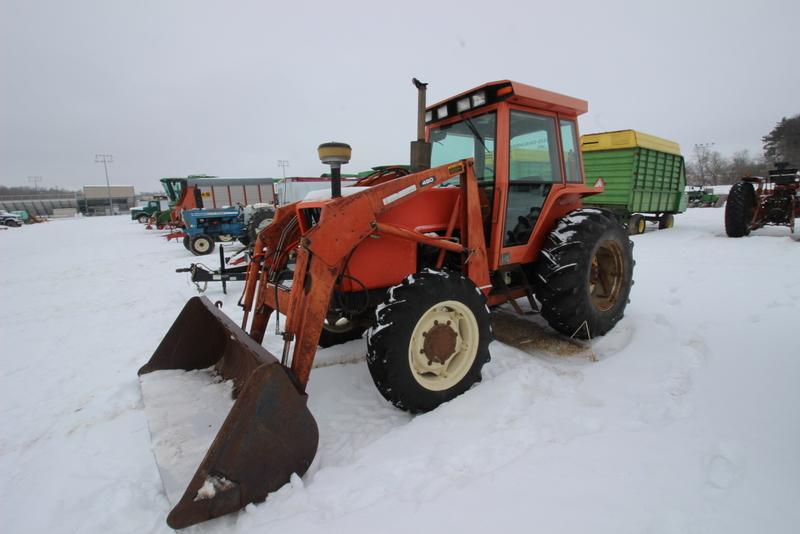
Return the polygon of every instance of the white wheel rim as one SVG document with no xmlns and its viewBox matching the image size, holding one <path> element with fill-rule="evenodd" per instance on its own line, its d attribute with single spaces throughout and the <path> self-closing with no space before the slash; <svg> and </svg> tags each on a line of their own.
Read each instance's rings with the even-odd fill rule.
<svg viewBox="0 0 800 534">
<path fill-rule="evenodd" d="M 220 235 L 219 238 L 220 241 L 225 242 L 229 242 L 233 240 L 234 238 L 233 236 L 229 235 Z"/>
<path fill-rule="evenodd" d="M 452 387 L 462 380 L 474 363 L 478 348 L 479 336 L 477 321 L 472 311 L 464 303 L 448 300 L 436 304 L 428 309 L 419 319 L 412 333 L 409 345 L 409 364 L 411 373 L 415 380 L 426 389 L 433 391 L 442 391 Z M 431 350 L 433 338 L 425 340 L 431 333 L 441 342 L 436 346 L 437 351 Z M 426 340 L 428 351 L 435 354 L 426 354 Z"/>
<path fill-rule="evenodd" d="M 194 246 L 195 250 L 199 252 L 205 252 L 209 250 L 210 246 L 209 242 L 205 239 L 199 239 L 195 241 Z"/>
</svg>

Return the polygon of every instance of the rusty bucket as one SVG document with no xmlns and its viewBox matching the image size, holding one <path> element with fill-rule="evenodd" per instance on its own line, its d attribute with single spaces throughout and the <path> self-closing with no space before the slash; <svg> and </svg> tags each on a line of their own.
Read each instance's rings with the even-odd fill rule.
<svg viewBox="0 0 800 534">
<path fill-rule="evenodd" d="M 253 502 L 259 502 L 289 481 L 292 474 L 304 475 L 313 460 L 318 446 L 318 428 L 291 374 L 274 356 L 253 340 L 205 297 L 193 297 L 187 303 L 149 361 L 139 371 L 153 448 L 167 495 L 174 506 L 167 518 L 169 527 L 179 529 L 236 511 Z M 182 458 L 184 453 L 198 457 L 207 448 L 202 460 Z M 219 412 L 218 420 L 213 420 L 213 411 Z"/>
</svg>

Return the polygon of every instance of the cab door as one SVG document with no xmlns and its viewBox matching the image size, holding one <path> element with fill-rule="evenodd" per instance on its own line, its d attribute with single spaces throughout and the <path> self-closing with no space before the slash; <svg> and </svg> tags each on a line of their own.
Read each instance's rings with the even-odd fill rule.
<svg viewBox="0 0 800 534">
<path fill-rule="evenodd" d="M 560 145 L 558 133 L 558 117 L 554 114 L 511 107 L 508 116 L 508 148 L 507 197 L 503 230 L 501 264 L 512 262 L 516 256 L 514 248 L 526 246 L 536 226 L 545 203 L 553 188 L 563 184 L 563 180 Z"/>
</svg>

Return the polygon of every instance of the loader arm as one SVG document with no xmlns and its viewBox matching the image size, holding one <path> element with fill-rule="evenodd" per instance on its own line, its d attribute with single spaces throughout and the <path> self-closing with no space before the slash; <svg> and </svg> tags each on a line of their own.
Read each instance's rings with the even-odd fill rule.
<svg viewBox="0 0 800 534">
<path fill-rule="evenodd" d="M 301 390 L 305 391 L 322 328 L 335 286 L 348 258 L 359 244 L 367 238 L 389 235 L 461 254 L 465 274 L 487 293 L 489 286 L 485 239 L 483 233 L 477 184 L 470 159 L 400 177 L 340 198 L 316 202 L 299 202 L 278 210 L 275 221 L 258 236 L 242 301 L 246 312 L 245 324 L 251 313 L 250 336 L 258 343 L 262 342 L 268 320 L 274 310 L 286 315 L 282 364 L 286 365 L 291 352 L 291 370 Z M 379 217 L 389 210 L 455 177 L 459 177 L 462 192 L 453 212 L 460 221 L 461 243 L 452 242 L 449 235 L 432 237 L 415 230 L 378 222 Z M 305 210 L 320 209 L 319 222 L 301 235 L 290 228 L 293 219 L 303 219 Z M 286 247 L 287 242 L 296 247 L 296 262 L 291 288 L 280 284 L 279 275 L 286 267 L 290 252 Z"/>
</svg>

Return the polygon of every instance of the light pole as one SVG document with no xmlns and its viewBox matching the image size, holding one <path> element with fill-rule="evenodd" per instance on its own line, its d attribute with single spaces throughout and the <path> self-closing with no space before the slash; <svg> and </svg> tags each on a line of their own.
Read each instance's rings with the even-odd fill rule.
<svg viewBox="0 0 800 534">
<path fill-rule="evenodd" d="M 110 187 L 109 177 L 107 167 L 108 164 L 113 162 L 113 156 L 109 154 L 96 154 L 95 159 L 95 163 L 103 163 L 104 167 L 106 181 L 107 187 L 107 192 L 109 207 L 109 214 L 113 216 L 113 206 L 111 194 Z"/>
<path fill-rule="evenodd" d="M 277 165 L 282 168 L 283 176 L 284 179 L 286 177 L 286 173 L 285 171 L 286 167 L 290 166 L 288 160 L 277 160 Z"/>
<path fill-rule="evenodd" d="M 286 174 L 285 170 L 289 165 L 289 160 L 278 160 L 277 165 L 282 168 L 283 180 L 283 199 L 281 199 L 282 204 L 285 202 L 287 185 L 286 182 Z"/>
<path fill-rule="evenodd" d="M 29 182 L 33 183 L 34 184 L 35 192 L 38 192 L 38 183 L 42 181 L 44 177 L 40 176 L 28 176 L 27 178 Z"/>
</svg>

